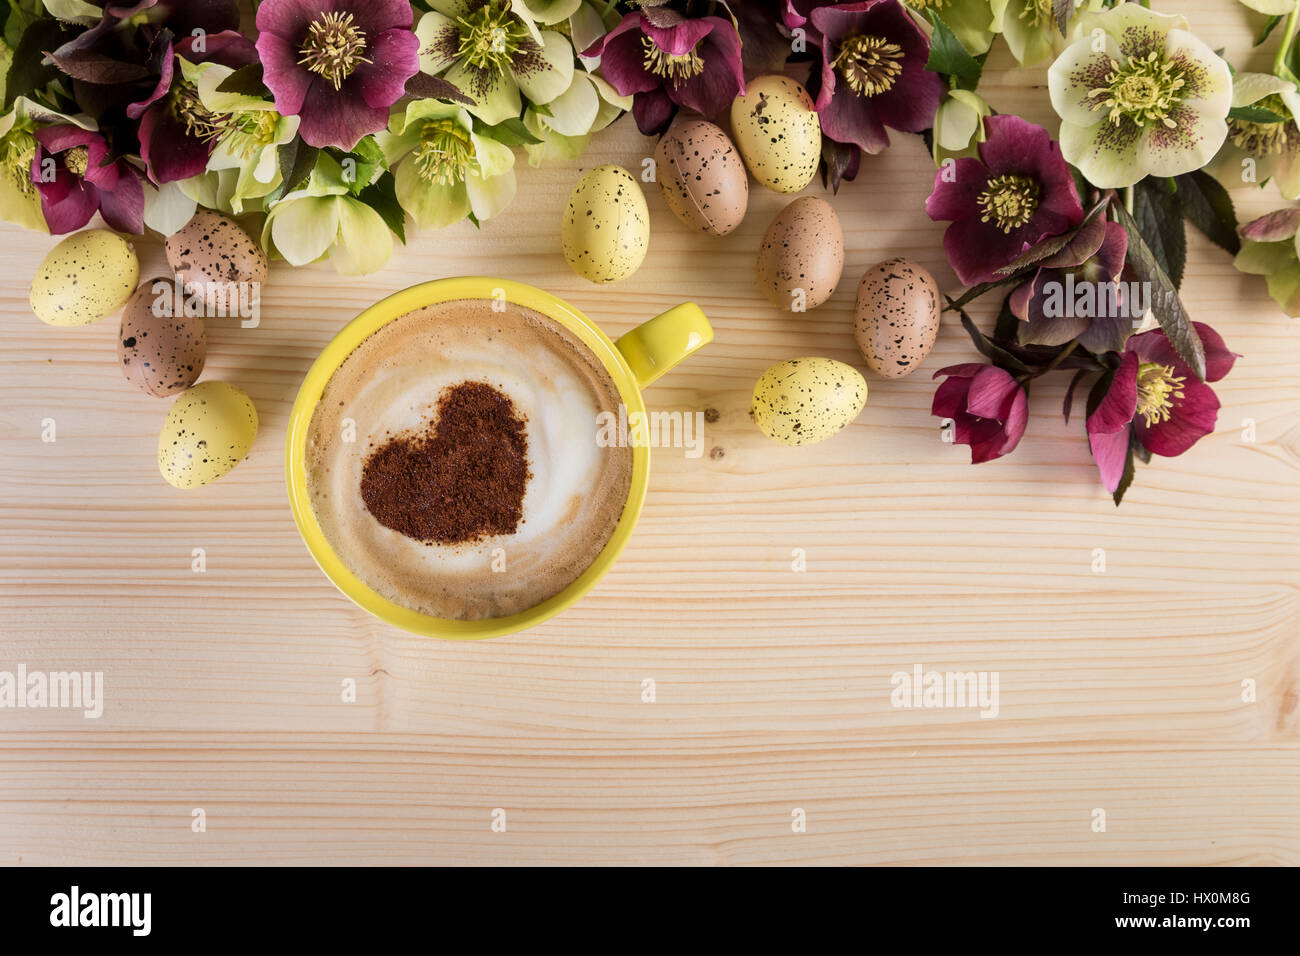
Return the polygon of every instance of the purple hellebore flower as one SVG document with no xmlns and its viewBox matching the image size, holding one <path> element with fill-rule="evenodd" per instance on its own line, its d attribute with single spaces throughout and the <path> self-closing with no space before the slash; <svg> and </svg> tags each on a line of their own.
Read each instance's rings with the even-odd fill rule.
<svg viewBox="0 0 1300 956">
<path fill-rule="evenodd" d="M 100 211 L 110 227 L 120 232 L 143 234 L 144 197 L 140 173 L 123 159 L 109 161 L 110 150 L 102 135 L 71 124 L 61 124 L 37 130 L 34 135 L 38 143 L 32 164 L 31 180 L 39 191 L 44 218 L 52 234 L 65 234 L 81 229 Z"/>
<path fill-rule="evenodd" d="M 139 121 L 140 154 L 152 182 L 158 185 L 190 178 L 203 172 L 216 144 L 219 119 L 203 106 L 194 88 L 177 75 L 176 55 L 193 63 L 214 62 L 236 69 L 257 63 L 257 52 L 252 42 L 236 31 L 224 31 L 216 34 L 186 37 L 174 46 L 168 38 L 157 85 L 148 97 L 127 107 L 127 117 Z"/>
<path fill-rule="evenodd" d="M 927 36 L 899 0 L 865 0 L 861 2 L 812 6 L 805 15 L 797 8 L 810 6 L 807 1 L 787 6 L 786 21 L 791 28 L 800 26 L 808 32 L 808 39 L 821 50 L 820 82 L 815 104 L 824 134 L 836 142 L 853 145 L 870 154 L 878 154 L 890 145 L 886 127 L 905 132 L 919 132 L 931 127 L 945 87 L 941 76 L 925 69 L 931 47 Z"/>
<path fill-rule="evenodd" d="M 588 57 L 601 57 L 601 75 L 622 95 L 633 95 L 633 115 L 643 135 L 655 135 L 666 129 L 678 107 L 687 107 L 712 120 L 729 107 L 734 99 L 745 92 L 740 38 L 732 21 L 719 17 L 687 18 L 666 7 L 649 7 L 628 14 L 608 33 L 582 53 Z"/>
<path fill-rule="evenodd" d="M 1028 415 L 1028 399 L 1023 387 L 1006 371 L 995 366 L 976 363 L 969 363 L 944 368 L 935 373 L 934 377 L 948 376 L 937 389 L 932 402 L 932 415 L 954 421 L 954 443 L 970 445 L 972 463 L 987 462 L 1006 455 L 1016 447 L 1025 432 Z"/>
<path fill-rule="evenodd" d="M 404 95 L 408 81 L 419 71 L 419 42 L 412 30 L 413 12 L 408 0 L 265 0 L 258 9 L 256 22 L 260 33 L 256 46 L 263 65 L 265 85 L 274 93 L 276 110 L 283 115 L 295 115 L 301 118 L 300 135 L 308 145 L 352 150 L 363 136 L 386 128 L 390 107 Z"/>
<path fill-rule="evenodd" d="M 925 208 L 932 221 L 951 221 L 943 239 L 948 259 L 961 282 L 969 286 L 999 278 L 997 272 L 1044 239 L 1064 234 L 1082 221 L 1084 215 L 1074 180 L 1058 146 L 1044 128 L 1012 115 L 994 115 L 984 120 L 987 139 L 978 145 L 979 158 L 961 158 L 940 168 Z"/>
<path fill-rule="evenodd" d="M 1137 303 L 1126 302 L 1123 283 L 1118 282 L 1123 270 L 1128 242 L 1127 231 L 1117 223 L 1105 221 L 1104 214 L 1084 225 L 1066 247 L 1041 262 L 1035 274 L 1011 293 L 1008 307 L 1021 321 L 1018 338 L 1021 344 L 1053 346 L 1063 345 L 1077 338 L 1081 346 L 1095 354 L 1121 350 L 1133 326 L 1130 308 L 1137 308 Z"/>
<path fill-rule="evenodd" d="M 1170 458 L 1181 454 L 1214 430 L 1220 403 L 1208 383 L 1218 381 L 1229 373 L 1238 356 L 1228 350 L 1221 336 L 1208 325 L 1193 322 L 1205 348 L 1207 381 L 1201 382 L 1174 349 L 1163 330 L 1157 329 L 1130 337 L 1104 397 L 1087 419 L 1088 440 L 1105 489 L 1115 493 L 1124 472 L 1132 432 L 1147 451 Z"/>
</svg>

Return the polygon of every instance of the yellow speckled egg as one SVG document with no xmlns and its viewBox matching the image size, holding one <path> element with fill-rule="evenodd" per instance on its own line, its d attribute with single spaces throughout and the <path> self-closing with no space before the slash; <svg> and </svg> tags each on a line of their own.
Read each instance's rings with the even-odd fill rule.
<svg viewBox="0 0 1300 956">
<path fill-rule="evenodd" d="M 30 304 L 36 315 L 45 323 L 55 326 L 78 326 L 92 323 L 120 310 L 135 291 L 139 276 L 139 263 L 133 247 L 114 232 L 100 229 L 83 231 L 70 235 L 55 246 L 39 266 L 31 287 Z"/>
<path fill-rule="evenodd" d="M 773 74 L 759 77 L 747 84 L 746 94 L 734 100 L 730 111 L 733 137 L 749 170 L 758 182 L 778 192 L 797 193 L 811 182 L 820 160 L 822 141 L 820 121 L 808 92 L 796 81 L 783 75 Z"/>
<path fill-rule="evenodd" d="M 213 381 L 199 384 L 183 392 L 171 407 L 159 439 L 158 454 L 159 467 L 164 478 L 175 487 L 185 489 L 202 486 L 218 479 L 235 467 L 248 453 L 258 432 L 258 415 L 252 402 L 242 390 L 225 382 Z"/>
<path fill-rule="evenodd" d="M 619 281 L 633 274 L 641 266 L 649 247 L 649 212 L 641 187 L 625 169 L 616 165 L 604 165 L 588 171 L 579 181 L 570 196 L 561 228 L 563 254 L 576 273 L 593 282 L 606 283 Z"/>
<path fill-rule="evenodd" d="M 807 445 L 827 439 L 851 423 L 865 405 L 868 389 L 864 377 L 852 366 L 829 358 L 805 357 L 780 362 L 766 370 L 756 383 L 751 413 L 757 425 L 769 437 L 785 445 Z"/>
</svg>

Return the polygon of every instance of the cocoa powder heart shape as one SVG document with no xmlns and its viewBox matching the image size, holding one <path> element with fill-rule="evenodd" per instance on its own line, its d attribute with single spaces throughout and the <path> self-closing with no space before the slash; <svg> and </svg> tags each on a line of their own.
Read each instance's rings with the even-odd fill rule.
<svg viewBox="0 0 1300 956">
<path fill-rule="evenodd" d="M 531 474 L 527 459 L 528 445 L 524 421 L 510 397 L 487 383 L 469 381 L 445 388 L 438 397 L 435 416 L 423 430 L 395 435 L 371 453 L 362 467 L 361 496 L 368 510 L 382 525 L 425 544 L 457 544 L 515 532 L 522 520 L 522 503 Z"/>
</svg>

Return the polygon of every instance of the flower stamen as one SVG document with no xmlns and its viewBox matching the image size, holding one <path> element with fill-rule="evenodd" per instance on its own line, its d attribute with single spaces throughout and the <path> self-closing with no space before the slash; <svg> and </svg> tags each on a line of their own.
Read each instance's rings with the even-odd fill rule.
<svg viewBox="0 0 1300 956">
<path fill-rule="evenodd" d="M 1147 427 L 1170 420 L 1176 399 L 1180 400 L 1186 397 L 1182 389 L 1186 376 L 1175 376 L 1173 367 L 1156 363 L 1144 363 L 1139 368 L 1137 378 L 1137 414 L 1142 416 Z"/>
<path fill-rule="evenodd" d="M 1054 16 L 1052 0 L 1030 0 L 1024 7 L 1019 15 L 1019 19 L 1025 20 L 1031 29 L 1036 29 L 1051 22 Z"/>
<path fill-rule="evenodd" d="M 665 78 L 675 86 L 702 73 L 705 67 L 703 59 L 694 48 L 683 54 L 671 54 L 661 48 L 648 36 L 642 36 L 642 43 L 645 51 L 643 61 L 644 67 L 656 75 Z"/>
<path fill-rule="evenodd" d="M 843 40 L 832 65 L 855 95 L 870 97 L 889 91 L 901 73 L 903 53 L 901 46 L 880 37 L 862 34 L 849 37 Z"/>
<path fill-rule="evenodd" d="M 34 194 L 36 187 L 31 178 L 31 171 L 36 149 L 36 139 L 26 130 L 15 130 L 3 142 L 3 151 L 0 155 L 0 166 L 6 179 L 26 198 Z"/>
<path fill-rule="evenodd" d="M 1029 222 L 1039 205 L 1039 184 L 1031 177 L 1013 174 L 1006 174 L 988 179 L 985 190 L 978 198 L 978 203 L 983 211 L 981 222 L 993 221 L 1004 233 L 1009 233 Z"/>
<path fill-rule="evenodd" d="M 1132 59 L 1122 66 L 1112 58 L 1104 86 L 1089 91 L 1088 98 L 1093 99 L 1092 110 L 1108 109 L 1108 120 L 1117 125 L 1126 117 L 1140 127 L 1156 123 L 1172 129 L 1177 125 L 1169 115 L 1180 102 L 1185 80 L 1181 69 L 1164 58 L 1159 51 L 1153 50 L 1147 56 Z"/>
<path fill-rule="evenodd" d="M 64 165 L 67 170 L 80 178 L 84 178 L 89 168 L 89 149 L 85 146 L 78 146 L 64 153 Z"/>
<path fill-rule="evenodd" d="M 336 91 L 340 91 L 343 81 L 349 77 L 360 64 L 372 62 L 362 55 L 366 49 L 366 34 L 355 25 L 353 13 L 330 12 L 324 14 L 309 26 L 307 38 L 300 52 L 303 56 L 297 63 L 330 81 Z"/>
<path fill-rule="evenodd" d="M 428 123 L 422 131 L 420 142 L 414 152 L 414 161 L 421 178 L 430 185 L 452 186 L 464 180 L 468 169 L 475 156 L 475 149 L 469 133 L 449 118 Z"/>
<path fill-rule="evenodd" d="M 1291 121 L 1287 119 L 1271 122 L 1258 122 L 1234 119 L 1228 118 L 1229 136 L 1234 145 L 1251 155 L 1261 158 L 1285 150 L 1288 143 L 1287 129 Z M 1264 98 L 1255 105 L 1284 117 L 1289 117 L 1290 113 L 1282 99 L 1275 94 Z"/>
</svg>

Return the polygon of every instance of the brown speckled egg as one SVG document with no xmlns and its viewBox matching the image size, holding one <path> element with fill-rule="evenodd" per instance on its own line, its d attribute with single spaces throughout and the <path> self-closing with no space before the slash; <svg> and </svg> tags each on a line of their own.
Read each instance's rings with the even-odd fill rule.
<svg viewBox="0 0 1300 956">
<path fill-rule="evenodd" d="M 226 290 L 231 283 L 259 284 L 265 281 L 268 268 L 267 257 L 258 244 L 232 220 L 211 211 L 202 210 L 185 227 L 166 240 L 166 251 L 169 264 L 189 292 L 203 295 L 211 306 L 215 293 Z"/>
<path fill-rule="evenodd" d="M 868 367 L 883 378 L 901 378 L 911 373 L 923 362 L 935 343 L 940 323 L 940 293 L 934 278 L 925 268 L 907 259 L 899 258 L 877 264 L 864 274 L 859 284 L 856 308 L 855 337 Z"/>
<path fill-rule="evenodd" d="M 147 394 L 157 397 L 173 395 L 189 387 L 198 379 L 204 368 L 206 353 L 206 332 L 202 318 L 186 315 L 182 302 L 178 310 L 173 282 L 165 278 L 146 282 L 133 294 L 124 308 L 117 348 L 119 360 L 126 379 Z"/>
<path fill-rule="evenodd" d="M 838 217 L 828 202 L 818 197 L 803 197 L 790 203 L 778 214 L 765 234 L 757 258 L 757 279 L 761 292 L 779 309 L 797 312 L 816 308 L 829 299 L 839 282 L 844 262 L 843 232 Z"/>
<path fill-rule="evenodd" d="M 666 203 L 675 216 L 689 227 L 714 236 L 727 235 L 742 223 L 748 204 L 748 176 L 738 151 L 720 127 L 704 120 L 689 120 L 674 124 L 662 138 L 655 151 L 656 175 Z"/>
</svg>

